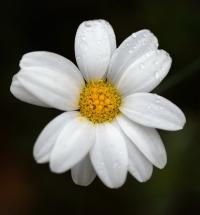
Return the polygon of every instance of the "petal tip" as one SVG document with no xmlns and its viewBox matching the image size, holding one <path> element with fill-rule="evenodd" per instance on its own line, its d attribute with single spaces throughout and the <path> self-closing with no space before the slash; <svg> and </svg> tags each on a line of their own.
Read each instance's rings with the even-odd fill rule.
<svg viewBox="0 0 200 215">
<path fill-rule="evenodd" d="M 78 185 L 79 186 L 86 187 L 90 185 L 90 183 L 86 183 L 88 184 L 81 183 L 77 181 L 77 182 L 73 180 L 74 184 Z"/>
<path fill-rule="evenodd" d="M 186 118 L 183 112 L 179 109 L 180 110 L 180 114 L 181 114 L 180 118 L 176 125 L 173 126 L 175 127 L 170 130 L 172 131 L 179 131 L 183 129 L 186 123 Z"/>
<path fill-rule="evenodd" d="M 152 167 L 148 172 L 148 174 L 142 175 L 141 175 L 137 178 L 136 179 L 141 183 L 147 182 L 152 176 L 153 172 L 153 164 Z"/>
<path fill-rule="evenodd" d="M 17 74 L 15 74 L 12 79 L 10 87 L 10 93 L 16 98 L 20 99 L 21 98 L 20 94 L 21 95 L 19 91 L 21 91 L 18 89 L 22 86 L 21 85 L 18 79 L 17 78 Z"/>
<path fill-rule="evenodd" d="M 14 93 L 15 89 L 14 91 L 13 81 L 10 86 L 10 92 L 14 97 Z"/>
<path fill-rule="evenodd" d="M 40 157 L 33 156 L 35 161 L 37 162 L 35 163 L 41 164 L 49 162 L 45 159 L 46 158 Z"/>
<path fill-rule="evenodd" d="M 162 160 L 159 161 L 156 165 L 157 168 L 162 169 L 166 166 L 167 162 L 167 157 L 163 157 Z"/>
<path fill-rule="evenodd" d="M 124 182 L 119 184 L 118 183 L 114 184 L 105 184 L 104 182 L 104 186 L 105 185 L 109 188 L 114 189 L 118 189 L 122 187 L 123 186 L 126 180 L 126 177 L 124 181 Z"/>
<path fill-rule="evenodd" d="M 74 177 L 73 176 L 71 173 L 72 179 L 74 183 L 75 184 L 79 186 L 86 187 L 90 185 L 92 183 L 89 181 L 85 182 L 87 181 L 82 181 L 77 179 Z"/>
<path fill-rule="evenodd" d="M 50 160 L 49 167 L 51 172 L 59 174 L 66 172 L 64 171 L 57 165 L 56 165 L 51 161 Z"/>
<path fill-rule="evenodd" d="M 44 156 L 39 153 L 38 150 L 35 149 L 35 146 L 33 149 L 33 157 L 36 162 L 36 163 L 41 164 L 49 162 L 48 161 L 48 156 Z"/>
<path fill-rule="evenodd" d="M 186 118 L 184 113 L 182 111 L 182 121 L 180 126 L 181 128 L 179 129 L 183 129 L 186 123 Z"/>
<path fill-rule="evenodd" d="M 137 181 L 141 183 L 145 183 L 146 182 L 151 178 L 152 174 L 148 177 L 146 178 L 141 178 L 139 179 L 138 177 Z"/>
</svg>

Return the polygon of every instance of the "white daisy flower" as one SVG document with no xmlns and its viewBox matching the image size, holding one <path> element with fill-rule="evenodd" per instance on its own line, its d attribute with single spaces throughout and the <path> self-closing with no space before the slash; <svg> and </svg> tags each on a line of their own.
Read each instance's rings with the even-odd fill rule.
<svg viewBox="0 0 200 215">
<path fill-rule="evenodd" d="M 167 161 L 166 150 L 156 129 L 170 130 L 170 131 L 182 129 L 186 120 L 182 111 L 175 105 L 163 97 L 150 93 L 166 76 L 171 66 L 171 59 L 168 53 L 163 50 L 159 50 L 157 38 L 148 30 L 142 30 L 130 35 L 116 50 L 116 41 L 114 32 L 110 24 L 104 20 L 84 21 L 78 28 L 75 40 L 75 52 L 78 68 L 69 60 L 57 54 L 41 51 L 28 53 L 23 56 L 20 62 L 20 71 L 13 78 L 10 90 L 14 96 L 23 101 L 36 105 L 58 109 L 65 112 L 54 119 L 46 126 L 39 136 L 35 144 L 33 152 L 35 160 L 39 163 L 49 162 L 51 171 L 57 173 L 62 173 L 71 169 L 72 179 L 76 184 L 86 186 L 92 182 L 97 174 L 104 184 L 111 188 L 117 188 L 123 185 L 128 172 L 141 182 L 147 181 L 152 176 L 153 165 L 159 168 L 163 168 Z"/>
</svg>

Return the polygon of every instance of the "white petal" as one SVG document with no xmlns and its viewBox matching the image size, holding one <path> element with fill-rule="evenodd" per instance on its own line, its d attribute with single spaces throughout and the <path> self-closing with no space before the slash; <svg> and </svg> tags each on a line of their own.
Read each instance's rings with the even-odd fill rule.
<svg viewBox="0 0 200 215">
<path fill-rule="evenodd" d="M 132 95 L 131 95 L 124 98 L 124 103 L 122 107 L 120 109 L 127 117 L 136 122 L 145 126 L 157 128 L 167 130 L 178 130 L 182 129 L 186 121 L 185 117 L 182 111 L 174 104 L 168 100 L 162 97 L 155 94 L 147 93 L 137 93 Z"/>
<path fill-rule="evenodd" d="M 120 126 L 123 131 L 137 147 L 146 157 L 148 160 L 152 162 L 155 166 L 159 168 L 163 168 L 166 165 L 167 159 L 165 148 L 160 137 L 158 133 L 155 129 L 142 126 L 136 123 L 132 122 L 124 116 L 117 116 L 117 120 Z"/>
<path fill-rule="evenodd" d="M 108 22 L 105 20 L 99 19 L 101 20 L 99 20 L 102 25 L 104 26 L 108 34 L 110 42 L 111 50 L 112 54 L 116 48 L 116 39 L 114 31 L 112 27 L 109 22 Z"/>
<path fill-rule="evenodd" d="M 126 96 L 136 92 L 149 92 L 153 90 L 164 78 L 167 74 L 170 68 L 172 60 L 171 59 L 168 53 L 163 50 L 155 50 L 150 52 L 149 52 L 144 55 L 137 60 L 132 62 L 128 68 L 123 72 L 120 78 L 116 83 L 116 85 L 119 90 L 122 94 Z"/>
<path fill-rule="evenodd" d="M 107 70 L 110 59 L 113 52 L 116 47 L 116 43 L 114 31 L 109 23 L 103 20 L 95 20 L 93 21 L 87 21 L 82 23 L 78 28 L 75 40 L 75 52 L 77 63 L 80 69 L 84 76 L 87 81 L 97 79 L 102 79 L 105 74 Z"/>
<path fill-rule="evenodd" d="M 111 188 L 117 188 L 123 185 L 125 181 L 127 173 L 128 159 L 126 144 L 122 134 L 121 134 L 120 130 L 116 128 L 113 124 L 109 123 L 101 124 L 96 126 L 96 142 L 93 146 L 90 152 L 91 158 L 92 163 L 97 174 L 102 181 L 107 186 Z"/>
<path fill-rule="evenodd" d="M 12 83 L 10 87 L 10 90 L 13 95 L 20 100 L 24 102 L 26 102 L 30 104 L 32 104 L 44 107 L 48 107 L 48 105 L 43 102 L 33 95 L 32 96 L 31 92 L 27 91 L 20 82 L 17 77 L 17 74 L 13 76 Z"/>
<path fill-rule="evenodd" d="M 36 104 L 38 99 L 38 104 L 42 103 L 43 106 L 47 106 L 57 108 L 61 110 L 74 110 L 78 108 L 78 101 L 81 88 L 84 86 L 84 81 L 80 73 L 75 65 L 71 62 L 63 57 L 53 53 L 45 52 L 31 52 L 23 56 L 20 65 L 21 69 L 15 76 L 17 77 L 13 79 L 11 87 L 11 92 L 18 97 L 22 97 L 19 99 L 26 101 L 30 103 L 33 97 L 35 99 L 32 104 Z M 12 85 L 18 85 L 17 91 Z M 21 93 L 22 89 L 26 90 L 24 94 Z M 30 98 L 26 95 L 31 95 L 31 98 Z"/>
<path fill-rule="evenodd" d="M 39 163 L 44 163 L 49 161 L 49 157 L 52 149 L 55 143 L 58 136 L 63 128 L 68 122 L 70 120 L 74 118 L 78 114 L 75 112 L 66 112 L 61 114 L 55 118 L 50 122 L 47 125 L 42 131 L 37 140 L 34 146 L 33 153 L 35 160 Z"/>
<path fill-rule="evenodd" d="M 135 144 L 131 142 L 129 138 L 126 138 L 126 142 L 128 151 L 129 162 L 128 169 L 129 171 L 138 181 L 143 182 L 147 181 L 151 176 L 153 171 L 153 166 L 150 162 L 150 161 L 145 158 L 144 154 L 141 153 L 135 145 Z"/>
<path fill-rule="evenodd" d="M 95 141 L 95 129 L 92 123 L 90 123 L 87 119 L 80 116 L 76 116 L 66 124 L 66 125 L 62 130 L 58 136 L 54 147 L 50 156 L 50 167 L 53 172 L 60 173 L 64 172 L 68 170 L 75 165 L 84 158 L 89 151 L 92 145 Z"/>
<path fill-rule="evenodd" d="M 148 30 L 142 30 L 135 33 L 130 36 L 125 40 L 122 43 L 115 51 L 112 57 L 111 62 L 109 66 L 108 77 L 108 79 L 114 83 L 119 80 L 124 71 L 128 68 L 130 64 L 135 61 L 148 52 L 154 50 L 156 50 L 158 46 L 158 42 L 156 37 Z"/>
<path fill-rule="evenodd" d="M 71 175 L 73 180 L 75 184 L 83 186 L 87 186 L 92 183 L 96 176 L 96 174 L 90 160 L 90 158 L 88 154 L 86 157 L 77 164 L 71 169 Z"/>
<path fill-rule="evenodd" d="M 24 54 L 20 62 L 20 68 L 23 69 L 28 69 L 31 67 L 38 67 L 45 68 L 50 70 L 54 70 L 55 72 L 60 73 L 66 74 L 76 80 L 73 81 L 82 82 L 83 80 L 81 74 L 77 67 L 69 60 L 62 56 L 55 53 L 44 51 L 36 51 L 34 52 L 30 52 L 26 54 Z"/>
</svg>

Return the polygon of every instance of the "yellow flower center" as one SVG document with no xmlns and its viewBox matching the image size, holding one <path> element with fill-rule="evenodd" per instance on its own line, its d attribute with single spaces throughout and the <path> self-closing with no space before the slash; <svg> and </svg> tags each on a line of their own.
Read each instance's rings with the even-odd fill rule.
<svg viewBox="0 0 200 215">
<path fill-rule="evenodd" d="M 110 83 L 103 80 L 100 80 L 96 81 L 92 81 L 88 82 L 82 90 L 80 94 L 79 106 L 81 115 L 88 118 L 88 119 L 94 123 L 102 123 L 108 121 L 112 121 L 116 116 L 119 112 L 119 108 L 121 104 L 121 97 L 119 93 L 115 87 Z"/>
</svg>

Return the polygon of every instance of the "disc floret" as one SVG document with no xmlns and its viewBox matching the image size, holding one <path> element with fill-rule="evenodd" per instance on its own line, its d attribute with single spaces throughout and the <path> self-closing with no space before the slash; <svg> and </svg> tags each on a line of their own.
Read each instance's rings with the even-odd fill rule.
<svg viewBox="0 0 200 215">
<path fill-rule="evenodd" d="M 121 97 L 119 93 L 115 87 L 110 83 L 106 81 L 102 80 L 97 80 L 99 81 L 92 81 L 88 82 L 82 90 L 80 94 L 79 106 L 81 115 L 88 118 L 88 119 L 94 123 L 102 123 L 108 121 L 112 121 L 119 113 L 119 108 L 121 104 Z"/>
</svg>

